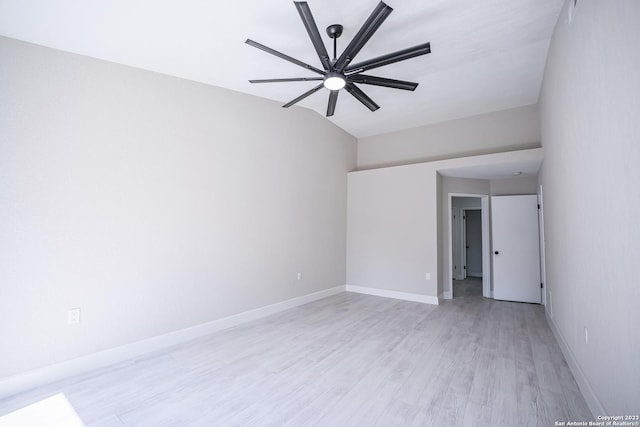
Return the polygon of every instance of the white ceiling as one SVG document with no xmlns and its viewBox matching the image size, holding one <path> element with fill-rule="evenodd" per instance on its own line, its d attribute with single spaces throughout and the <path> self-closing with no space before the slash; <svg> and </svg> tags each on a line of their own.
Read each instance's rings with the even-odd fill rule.
<svg viewBox="0 0 640 427">
<path fill-rule="evenodd" d="M 315 74 L 245 44 L 245 39 L 249 38 L 320 68 L 319 62 L 292 0 L 259 1 L 149 0 L 0 0 L 0 35 L 239 91 L 286 103 L 319 82 L 249 84 L 247 79 L 311 76 Z M 564 0 L 387 0 L 394 11 L 356 58 L 356 62 L 429 41 L 432 48 L 431 54 L 372 70 L 368 74 L 421 83 L 414 92 L 363 85 L 359 86 L 382 107 L 373 114 L 345 91 L 341 91 L 334 117 L 328 119 L 354 136 L 363 137 L 536 103 L 538 98 L 549 41 Z M 345 47 L 377 4 L 377 0 L 307 0 L 322 35 L 329 24 L 344 24 L 344 34 L 339 40 L 338 51 Z M 329 93 L 324 89 L 297 104 L 316 111 L 324 117 Z M 326 50 L 332 52 L 331 39 L 325 37 Z"/>
</svg>

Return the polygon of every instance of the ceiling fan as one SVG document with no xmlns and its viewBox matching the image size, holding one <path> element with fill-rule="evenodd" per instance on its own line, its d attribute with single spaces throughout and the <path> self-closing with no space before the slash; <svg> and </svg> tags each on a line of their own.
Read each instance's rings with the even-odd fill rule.
<svg viewBox="0 0 640 427">
<path fill-rule="evenodd" d="M 325 87 L 330 91 L 326 117 L 334 115 L 339 90 L 343 88 L 373 112 L 380 107 L 358 87 L 355 83 L 372 85 L 414 91 L 419 83 L 398 80 L 362 74 L 365 71 L 430 53 L 431 51 L 429 42 L 370 59 L 356 64 L 351 64 L 351 62 L 394 9 L 381 1 L 339 57 L 337 57 L 337 40 L 342 34 L 343 26 L 338 24 L 330 25 L 326 30 L 328 35 L 333 41 L 333 59 L 330 58 L 319 32 L 307 2 L 301 1 L 294 2 L 322 65 L 322 70 L 250 39 L 245 40 L 248 44 L 320 75 L 319 77 L 301 77 L 270 79 L 248 80 L 252 83 L 270 83 L 312 81 L 322 81 L 322 83 L 282 106 L 287 108 Z"/>
</svg>

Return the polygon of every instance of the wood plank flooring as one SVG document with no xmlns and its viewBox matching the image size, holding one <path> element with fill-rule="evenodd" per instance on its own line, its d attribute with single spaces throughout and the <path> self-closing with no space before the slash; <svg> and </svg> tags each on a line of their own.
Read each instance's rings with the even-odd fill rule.
<svg viewBox="0 0 640 427">
<path fill-rule="evenodd" d="M 593 419 L 547 324 L 542 306 L 489 300 L 478 296 L 455 299 L 436 306 L 350 293 L 343 293 L 137 359 L 50 385 L 0 401 L 1 415 L 62 391 L 86 424 L 91 427 L 142 426 L 481 426 L 553 426 L 555 421 L 584 421 Z"/>
<path fill-rule="evenodd" d="M 482 278 L 478 278 L 470 276 L 463 280 L 453 280 L 453 297 L 456 298 L 463 297 L 476 296 L 481 297 L 483 292 L 482 285 Z"/>
</svg>

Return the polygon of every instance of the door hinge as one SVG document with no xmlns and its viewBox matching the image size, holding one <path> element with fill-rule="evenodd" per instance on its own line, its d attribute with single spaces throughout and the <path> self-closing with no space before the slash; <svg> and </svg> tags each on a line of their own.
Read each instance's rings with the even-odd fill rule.
<svg viewBox="0 0 640 427">
<path fill-rule="evenodd" d="M 543 283 L 540 284 L 541 289 L 545 288 L 543 287 Z"/>
<path fill-rule="evenodd" d="M 466 270 L 466 266 L 465 266 L 462 268 Z"/>
<path fill-rule="evenodd" d="M 540 210 L 540 204 L 537 204 L 537 209 Z"/>
</svg>

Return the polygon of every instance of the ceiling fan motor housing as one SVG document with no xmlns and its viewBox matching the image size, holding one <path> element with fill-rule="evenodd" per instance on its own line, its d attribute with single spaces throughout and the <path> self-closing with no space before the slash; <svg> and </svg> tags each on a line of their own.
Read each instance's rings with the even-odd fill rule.
<svg viewBox="0 0 640 427">
<path fill-rule="evenodd" d="M 342 35 L 343 30 L 343 26 L 339 24 L 334 24 L 329 26 L 325 29 L 328 35 L 331 39 L 338 38 Z"/>
</svg>

